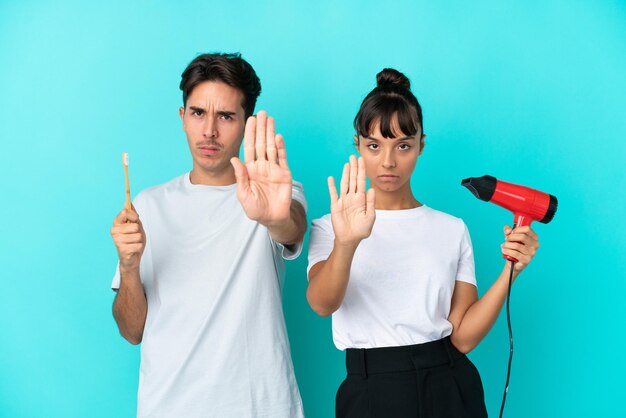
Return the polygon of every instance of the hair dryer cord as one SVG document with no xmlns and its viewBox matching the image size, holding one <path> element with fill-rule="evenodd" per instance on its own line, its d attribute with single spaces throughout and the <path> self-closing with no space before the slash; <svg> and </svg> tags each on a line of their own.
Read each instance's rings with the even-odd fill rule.
<svg viewBox="0 0 626 418">
<path fill-rule="evenodd" d="M 506 304 L 507 322 L 509 335 L 510 347 L 510 352 L 505 386 L 500 412 L 499 417 L 502 418 L 508 390 L 511 368 L 513 353 L 513 339 L 511 323 L 510 314 L 510 298 L 513 275 L 514 268 L 515 262 L 511 260 L 510 263 L 510 271 Z"/>
</svg>

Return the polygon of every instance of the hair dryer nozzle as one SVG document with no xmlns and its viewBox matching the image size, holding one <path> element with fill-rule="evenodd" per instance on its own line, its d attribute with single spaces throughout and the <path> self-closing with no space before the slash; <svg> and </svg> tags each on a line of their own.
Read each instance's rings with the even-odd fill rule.
<svg viewBox="0 0 626 418">
<path fill-rule="evenodd" d="M 481 177 L 472 177 L 464 179 L 460 184 L 465 187 L 469 190 L 479 199 L 485 201 L 490 201 L 496 189 L 497 180 L 494 176 L 485 175 Z"/>
</svg>

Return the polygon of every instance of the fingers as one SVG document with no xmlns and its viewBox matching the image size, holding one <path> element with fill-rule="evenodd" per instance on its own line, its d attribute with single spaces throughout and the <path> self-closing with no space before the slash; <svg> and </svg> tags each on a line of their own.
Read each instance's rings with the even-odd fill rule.
<svg viewBox="0 0 626 418">
<path fill-rule="evenodd" d="M 142 226 L 138 223 L 132 223 L 128 223 L 118 224 L 114 225 L 111 229 L 111 235 L 125 234 L 126 235 L 136 234 L 140 234 L 142 230 Z"/>
<path fill-rule="evenodd" d="M 249 117 L 246 123 L 244 135 L 244 165 L 256 161 L 268 161 L 272 163 L 277 163 L 283 168 L 288 168 L 287 161 L 286 150 L 283 136 L 275 133 L 275 121 L 273 117 L 269 117 L 265 111 L 259 111 L 257 115 Z"/>
<path fill-rule="evenodd" d="M 247 163 L 255 161 L 255 147 L 256 125 L 256 120 L 255 116 L 250 116 L 247 120 L 244 133 L 244 163 Z"/>
<path fill-rule="evenodd" d="M 375 191 L 372 187 L 367 191 L 366 200 L 366 212 L 368 215 L 373 214 L 375 215 Z"/>
<path fill-rule="evenodd" d="M 349 181 L 350 171 L 350 167 L 349 163 L 345 163 L 344 166 L 341 179 L 340 186 L 340 195 L 343 196 L 348 193 Z"/>
<path fill-rule="evenodd" d="M 286 150 L 284 139 L 282 135 L 278 134 L 277 136 L 276 134 L 276 146 L 279 166 L 282 168 L 288 169 L 288 166 Z"/>
<path fill-rule="evenodd" d="M 334 178 L 331 176 L 327 178 L 329 193 L 331 201 L 331 207 L 332 209 L 337 202 L 339 198 L 337 192 Z"/>
<path fill-rule="evenodd" d="M 349 184 L 349 188 L 348 192 L 356 193 L 357 181 L 358 169 L 357 164 L 357 160 L 355 156 L 351 154 L 349 162 L 350 166 Z"/>
<path fill-rule="evenodd" d="M 539 247 L 538 236 L 529 226 L 524 226 L 513 229 L 508 226 L 504 226 L 505 241 L 501 246 L 503 256 L 504 255 L 512 257 L 518 260 L 515 269 L 519 271 L 523 270 L 532 260 L 535 255 Z"/>
<path fill-rule="evenodd" d="M 513 229 L 505 225 L 504 229 L 505 237 L 506 241 L 519 242 L 523 243 L 530 246 L 537 248 L 539 247 L 538 236 L 529 226 L 524 226 Z"/>
<path fill-rule="evenodd" d="M 115 224 L 111 229 L 110 233 L 121 257 L 124 256 L 128 256 L 141 253 L 142 250 L 145 243 L 145 234 L 140 221 L 136 222 L 130 222 L 119 224 Z"/>
<path fill-rule="evenodd" d="M 267 160 L 266 149 L 266 140 L 267 118 L 267 113 L 264 111 L 259 111 L 256 117 L 256 141 L 255 145 L 257 161 Z"/>
<path fill-rule="evenodd" d="M 139 216 L 131 204 L 131 208 L 124 208 L 115 218 L 112 225 L 124 224 L 128 222 L 135 223 L 139 221 Z"/>
<path fill-rule="evenodd" d="M 137 213 L 131 204 L 131 209 L 123 209 L 116 217 L 110 232 L 119 255 L 120 265 L 126 268 L 133 268 L 138 267 L 141 256 L 145 247 L 146 239 L 142 224 Z"/>
<path fill-rule="evenodd" d="M 366 178 L 364 161 L 362 157 L 359 157 L 357 161 L 358 161 L 357 187 L 356 191 L 359 192 L 365 192 L 366 188 Z"/>
<path fill-rule="evenodd" d="M 502 248 L 502 254 L 513 258 L 517 261 L 515 262 L 516 270 L 520 270 L 520 266 L 522 268 L 527 265 L 530 259 L 531 258 L 518 251 L 513 249 L 506 248 Z"/>
<path fill-rule="evenodd" d="M 233 157 L 230 161 L 234 169 L 237 183 L 239 188 L 240 187 L 246 190 L 249 186 L 249 178 L 247 170 L 244 164 L 237 157 Z"/>
<path fill-rule="evenodd" d="M 268 116 L 267 119 L 266 138 L 265 136 L 266 144 L 266 152 L 268 161 L 275 163 L 277 160 L 277 150 L 275 130 L 275 125 L 274 118 Z"/>
<path fill-rule="evenodd" d="M 143 235 L 140 233 L 135 233 L 131 234 L 125 233 L 117 233 L 113 236 L 114 242 L 117 246 L 124 244 L 135 244 L 143 242 Z"/>
</svg>

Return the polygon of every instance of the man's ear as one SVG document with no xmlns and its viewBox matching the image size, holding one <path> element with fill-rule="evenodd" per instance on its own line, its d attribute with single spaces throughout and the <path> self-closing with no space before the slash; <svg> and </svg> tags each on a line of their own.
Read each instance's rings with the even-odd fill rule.
<svg viewBox="0 0 626 418">
<path fill-rule="evenodd" d="M 185 109 L 184 107 L 180 107 L 179 110 L 179 114 L 181 121 L 183 120 Z"/>
<path fill-rule="evenodd" d="M 425 145 L 425 141 L 424 140 L 426 137 L 426 135 L 422 134 L 420 140 L 420 150 L 419 155 L 421 155 L 423 151 Z"/>
</svg>

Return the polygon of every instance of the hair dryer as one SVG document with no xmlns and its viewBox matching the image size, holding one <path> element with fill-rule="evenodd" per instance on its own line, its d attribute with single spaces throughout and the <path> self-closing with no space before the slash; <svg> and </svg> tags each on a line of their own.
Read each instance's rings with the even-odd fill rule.
<svg viewBox="0 0 626 418">
<path fill-rule="evenodd" d="M 544 223 L 549 223 L 553 218 L 557 209 L 558 203 L 556 196 L 523 186 L 501 181 L 492 176 L 486 175 L 481 177 L 464 179 L 460 184 L 471 191 L 476 197 L 484 201 L 492 202 L 513 212 L 514 216 L 514 227 L 530 225 L 535 220 Z M 510 352 L 504 392 L 499 417 L 502 418 L 507 394 L 510 376 L 513 352 L 513 337 L 510 316 L 509 304 L 514 265 L 518 260 L 513 257 L 502 255 L 511 263 L 506 303 L 507 319 L 510 343 Z"/>
<path fill-rule="evenodd" d="M 460 184 L 471 191 L 476 197 L 484 201 L 491 202 L 503 207 L 513 212 L 514 216 L 514 227 L 530 225 L 534 220 L 544 223 L 549 223 L 553 218 L 557 209 L 558 202 L 555 196 L 527 187 L 497 180 L 494 176 L 485 175 L 485 176 L 475 178 L 473 177 L 464 179 Z M 517 262 L 517 260 L 509 256 L 502 256 L 506 259 Z"/>
</svg>

